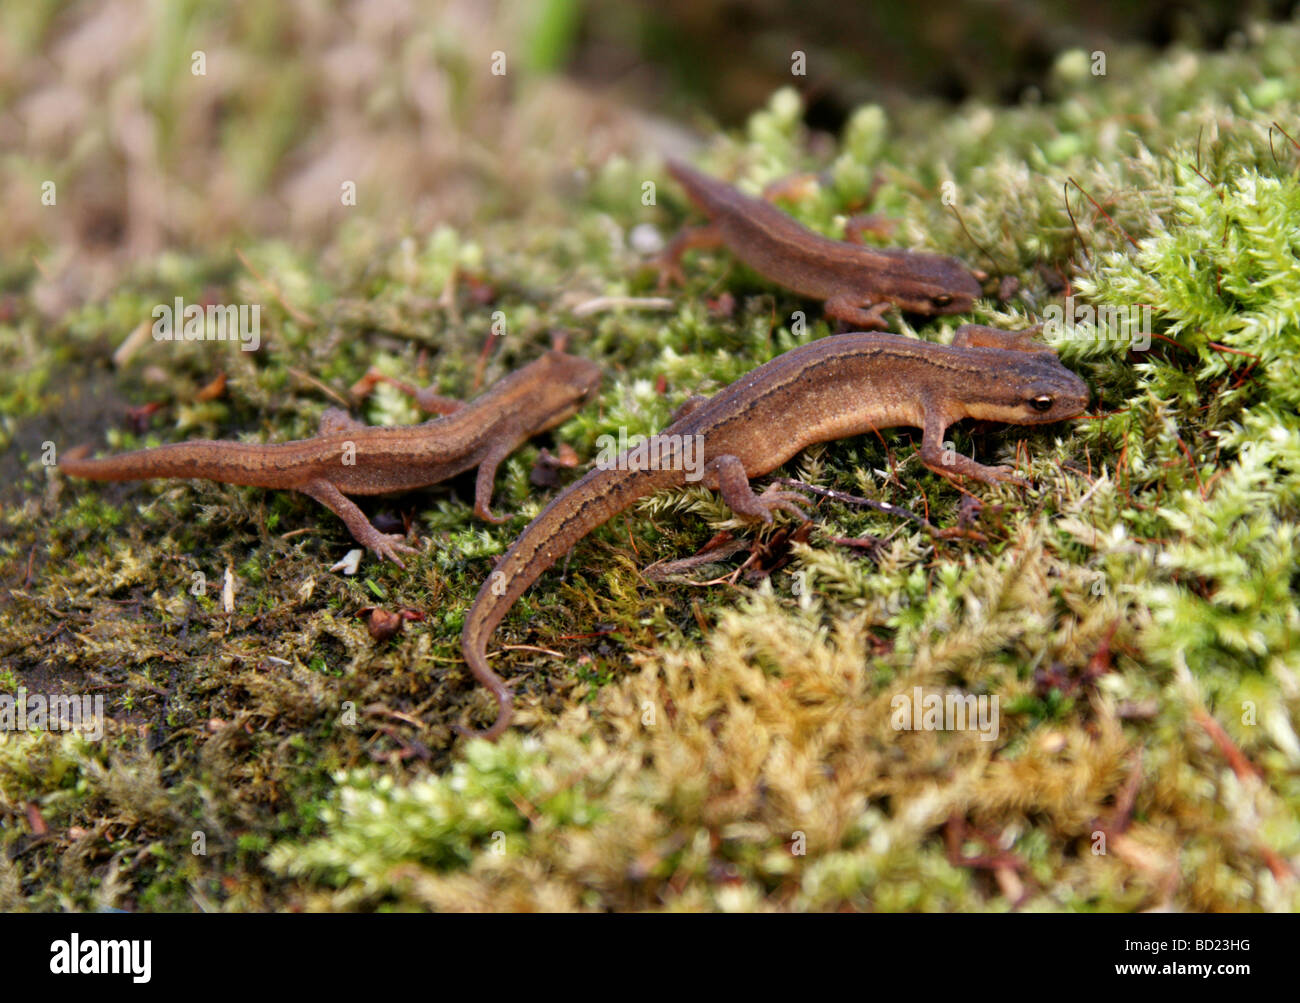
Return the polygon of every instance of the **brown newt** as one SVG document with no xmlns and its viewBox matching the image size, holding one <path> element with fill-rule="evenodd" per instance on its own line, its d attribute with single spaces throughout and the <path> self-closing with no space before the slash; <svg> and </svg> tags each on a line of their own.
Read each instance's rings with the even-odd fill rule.
<svg viewBox="0 0 1300 1003">
<path fill-rule="evenodd" d="M 974 276 L 963 264 L 951 257 L 896 248 L 875 248 L 821 236 L 762 199 L 754 198 L 677 160 L 668 160 L 667 169 L 710 220 L 706 226 L 686 229 L 665 248 L 660 264 L 666 276 L 680 277 L 679 259 L 688 248 L 725 246 L 760 275 L 801 295 L 824 301 L 825 314 L 867 331 L 887 328 L 882 315 L 893 305 L 910 312 L 927 315 L 967 312 L 983 291 Z"/>
<path fill-rule="evenodd" d="M 474 512 L 486 521 L 501 522 L 489 509 L 498 464 L 529 438 L 568 419 L 596 392 L 602 370 L 593 362 L 555 350 L 503 378 L 466 406 L 388 379 L 414 395 L 424 409 L 442 411 L 446 415 L 417 425 L 396 427 L 369 426 L 332 407 L 323 413 L 317 435 L 308 439 L 269 444 L 203 440 L 176 443 L 90 460 L 72 451 L 59 460 L 57 468 L 74 477 L 116 481 L 163 477 L 203 478 L 226 483 L 299 491 L 326 506 L 343 520 L 353 537 L 380 557 L 402 566 L 397 552 L 416 553 L 399 535 L 381 533 L 347 495 L 387 494 L 428 486 L 478 467 Z M 362 383 L 385 379 L 372 372 Z"/>
<path fill-rule="evenodd" d="M 948 478 L 969 477 L 985 482 L 1026 483 L 1005 466 L 988 467 L 944 449 L 943 432 L 963 417 L 1035 426 L 1080 415 L 1089 400 L 1086 383 L 1062 365 L 1050 347 L 1032 341 L 1025 335 L 969 324 L 958 329 L 950 346 L 879 333 L 843 333 L 794 348 L 747 374 L 709 398 L 691 398 L 675 413 L 673 422 L 663 431 L 593 470 L 564 490 L 522 531 L 481 587 L 462 629 L 462 652 L 475 677 L 492 691 L 500 708 L 497 720 L 479 735 L 495 739 L 509 726 L 512 715 L 512 690 L 488 665 L 485 649 L 492 634 L 518 598 L 581 538 L 646 495 L 696 480 L 719 493 L 736 515 L 769 523 L 778 509 L 807 518 L 797 503 L 806 497 L 790 490 L 753 493 L 748 480 L 774 470 L 809 445 L 896 426 L 921 428 L 920 460 L 927 468 Z"/>
</svg>

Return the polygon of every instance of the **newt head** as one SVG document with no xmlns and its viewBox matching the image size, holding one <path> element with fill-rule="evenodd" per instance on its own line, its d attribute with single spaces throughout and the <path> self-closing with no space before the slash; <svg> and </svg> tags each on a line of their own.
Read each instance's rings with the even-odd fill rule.
<svg viewBox="0 0 1300 1003">
<path fill-rule="evenodd" d="M 603 374 L 601 367 L 590 360 L 553 350 L 538 360 L 545 368 L 543 377 L 537 384 L 540 408 L 547 416 L 540 428 L 545 429 L 553 428 L 574 414 L 597 394 Z"/>
<path fill-rule="evenodd" d="M 888 272 L 882 276 L 882 293 L 888 282 L 887 297 L 903 310 L 924 315 L 944 315 L 968 312 L 983 293 L 982 287 L 971 272 L 957 259 L 942 255 L 919 252 L 901 252 L 905 257 L 905 267 L 897 272 L 898 282 L 889 282 L 891 276 Z"/>
<path fill-rule="evenodd" d="M 969 398 L 963 402 L 963 409 L 968 416 L 976 419 L 1023 425 L 1045 424 L 1072 418 L 1084 412 L 1091 394 L 1085 382 L 1053 356 L 996 349 L 970 349 L 969 351 L 989 354 L 989 388 L 983 392 L 970 390 Z"/>
</svg>

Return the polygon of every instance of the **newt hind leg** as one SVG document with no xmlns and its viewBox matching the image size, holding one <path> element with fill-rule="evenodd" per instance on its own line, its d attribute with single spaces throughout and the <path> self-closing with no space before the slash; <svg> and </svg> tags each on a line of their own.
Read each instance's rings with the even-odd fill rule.
<svg viewBox="0 0 1300 1003">
<path fill-rule="evenodd" d="M 351 431 L 369 427 L 363 422 L 353 418 L 346 412 L 338 408 L 327 408 L 321 413 L 318 429 L 320 435 L 329 435 L 335 433 Z"/>
<path fill-rule="evenodd" d="M 514 451 L 518 444 L 512 436 L 501 440 L 489 450 L 480 463 L 476 477 L 474 512 L 480 518 L 494 524 L 500 524 L 509 520 L 510 516 L 497 516 L 492 512 L 490 507 L 497 470 L 502 461 Z"/>
<path fill-rule="evenodd" d="M 455 412 L 463 406 L 462 402 L 437 393 L 432 387 L 420 388 L 388 376 L 373 367 L 350 388 L 350 393 L 357 399 L 367 396 L 379 382 L 392 386 L 405 395 L 410 397 L 420 409 L 428 413 L 447 415 Z"/>
<path fill-rule="evenodd" d="M 398 567 L 405 567 L 397 553 L 419 553 L 418 549 L 406 544 L 403 536 L 383 533 L 368 520 L 362 511 L 333 484 L 327 480 L 315 479 L 297 487 L 300 492 L 307 495 L 328 508 L 343 520 L 355 540 L 375 553 L 381 560 L 386 559 L 393 561 Z"/>
<path fill-rule="evenodd" d="M 662 291 L 672 284 L 685 285 L 685 276 L 681 267 L 681 260 L 687 251 L 694 248 L 714 248 L 725 246 L 721 230 L 716 224 L 710 223 L 700 226 L 683 228 L 651 264 L 659 271 L 658 288 Z"/>
<path fill-rule="evenodd" d="M 670 423 L 676 423 L 695 411 L 700 407 L 708 402 L 709 398 L 705 395 L 695 394 L 689 397 L 674 410 L 670 416 Z"/>
<path fill-rule="evenodd" d="M 705 467 L 705 482 L 707 486 L 715 486 L 730 509 L 737 515 L 770 524 L 773 520 L 773 513 L 778 510 L 785 510 L 806 522 L 811 519 L 798 502 L 808 502 L 808 497 L 796 491 L 783 491 L 770 488 L 757 496 L 753 491 L 743 465 L 739 458 L 733 455 L 722 455 L 711 460 Z"/>
<path fill-rule="evenodd" d="M 1042 330 L 1043 324 L 1024 330 L 1014 332 L 979 324 L 964 324 L 957 328 L 952 339 L 952 347 L 988 347 L 1006 350 L 1020 351 L 1032 354 L 1045 354 L 1056 357 L 1057 353 L 1051 346 L 1043 342 L 1034 340 L 1034 335 Z"/>
</svg>

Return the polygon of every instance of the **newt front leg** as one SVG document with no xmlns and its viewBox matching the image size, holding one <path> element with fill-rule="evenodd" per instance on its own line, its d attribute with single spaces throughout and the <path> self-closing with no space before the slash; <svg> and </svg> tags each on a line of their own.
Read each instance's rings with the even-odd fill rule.
<svg viewBox="0 0 1300 1003">
<path fill-rule="evenodd" d="M 453 414 L 464 406 L 463 402 L 437 393 L 433 387 L 420 388 L 384 374 L 372 366 L 365 375 L 355 382 L 349 391 L 354 398 L 359 400 L 370 394 L 379 382 L 393 387 L 411 398 L 426 413 L 445 415 Z"/>
<path fill-rule="evenodd" d="M 862 309 L 866 304 L 874 302 L 869 299 L 865 301 L 846 295 L 835 295 L 825 300 L 824 309 L 826 315 L 842 321 L 854 329 L 863 330 L 885 330 L 889 326 L 882 316 L 892 307 L 888 301 L 875 302 L 867 309 Z"/>
<path fill-rule="evenodd" d="M 945 447 L 943 434 L 952 422 L 946 419 L 940 408 L 926 408 L 920 457 L 923 464 L 933 472 L 955 482 L 958 476 L 970 477 L 988 484 L 1003 482 L 1012 483 L 1022 487 L 1030 487 L 1029 482 L 1016 475 L 1010 466 L 986 466 Z"/>
</svg>

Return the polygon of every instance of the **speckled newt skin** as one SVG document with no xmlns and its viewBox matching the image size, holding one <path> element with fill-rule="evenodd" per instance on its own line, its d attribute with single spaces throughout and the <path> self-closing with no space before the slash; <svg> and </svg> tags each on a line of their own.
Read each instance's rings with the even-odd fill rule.
<svg viewBox="0 0 1300 1003">
<path fill-rule="evenodd" d="M 863 330 L 882 330 L 888 326 L 881 316 L 892 304 L 908 312 L 929 315 L 967 312 L 983 291 L 973 275 L 956 258 L 895 248 L 875 248 L 831 239 L 813 232 L 765 201 L 744 195 L 733 187 L 676 160 L 668 160 L 666 169 L 710 220 L 707 226 L 684 231 L 665 251 L 662 262 L 666 274 L 680 276 L 679 260 L 688 247 L 725 246 L 760 275 L 801 295 L 824 301 L 826 314 Z"/>
<path fill-rule="evenodd" d="M 199 478 L 234 484 L 299 491 L 326 506 L 343 520 L 355 539 L 381 557 L 402 565 L 397 552 L 417 552 L 397 535 L 381 533 L 346 495 L 378 495 L 426 487 L 477 467 L 475 514 L 498 523 L 489 506 L 497 467 L 502 460 L 532 436 L 562 423 L 594 394 L 602 373 L 596 363 L 552 350 L 544 356 L 499 381 L 469 405 L 441 402 L 437 409 L 455 408 L 452 414 L 413 426 L 391 427 L 369 426 L 334 408 L 323 413 L 318 436 L 274 445 L 202 440 L 171 444 L 93 460 L 66 453 L 57 466 L 63 473 L 80 478 L 117 481 L 162 477 Z"/>
<path fill-rule="evenodd" d="M 648 494 L 688 483 L 683 442 L 703 443 L 701 484 L 719 492 L 736 515 L 771 523 L 774 511 L 781 508 L 806 518 L 797 503 L 805 497 L 789 491 L 752 492 L 749 479 L 772 471 L 810 445 L 899 425 L 923 429 L 920 459 L 926 467 L 946 477 L 1026 484 L 1007 467 L 989 467 L 944 451 L 943 432 L 963 417 L 1035 426 L 1081 414 L 1088 401 L 1088 387 L 1047 348 L 1022 334 L 971 325 L 959 328 L 950 347 L 889 334 L 845 333 L 800 346 L 761 366 L 709 398 L 693 398 L 680 408 L 669 428 L 623 454 L 606 468 L 595 468 L 560 494 L 526 527 L 483 584 L 462 628 L 462 653 L 477 679 L 492 691 L 500 708 L 497 721 L 480 735 L 494 739 L 508 727 L 512 714 L 512 691 L 487 664 L 486 651 L 490 637 L 519 597 L 580 539 Z"/>
</svg>

